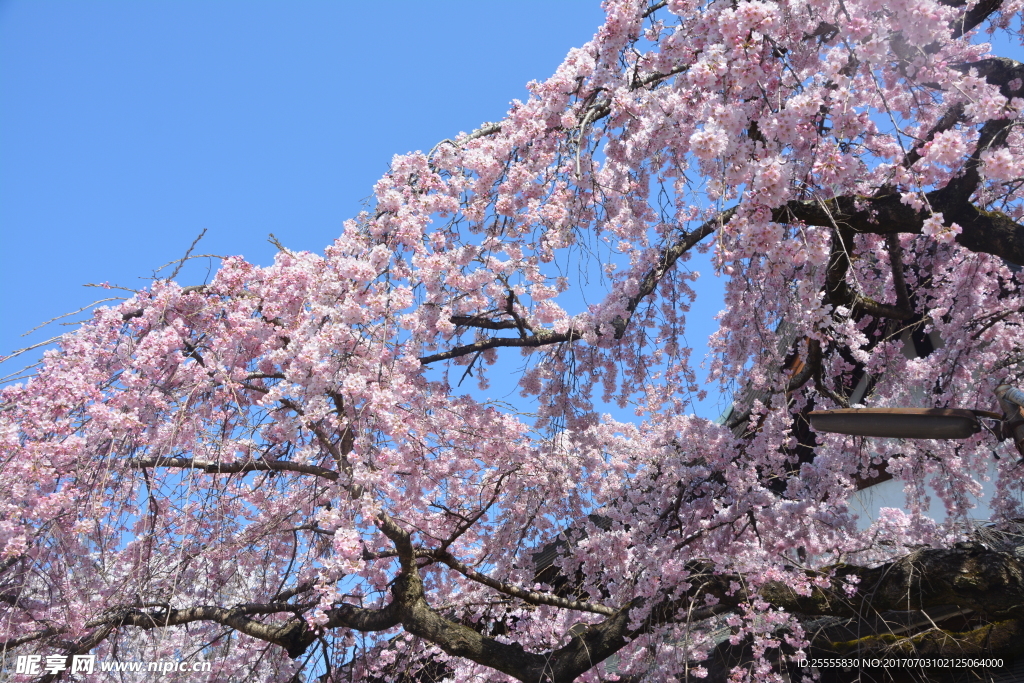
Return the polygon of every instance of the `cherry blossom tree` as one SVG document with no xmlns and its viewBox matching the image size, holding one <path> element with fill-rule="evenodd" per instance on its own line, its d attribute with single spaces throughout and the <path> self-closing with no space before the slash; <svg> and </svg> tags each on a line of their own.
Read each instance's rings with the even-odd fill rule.
<svg viewBox="0 0 1024 683">
<path fill-rule="evenodd" d="M 862 405 L 999 409 L 992 389 L 1024 379 L 1024 132 L 1024 64 L 999 53 L 1019 47 L 1021 0 L 668 0 L 606 0 L 606 24 L 500 121 L 393 160 L 370 210 L 351 220 L 322 255 L 281 250 L 269 268 L 229 257 L 202 287 L 159 281 L 67 334 L 32 379 L 3 389 L 0 413 L 0 639 L 8 667 L 17 655 L 40 655 L 49 669 L 11 674 L 13 680 L 69 680 L 71 658 L 210 661 L 214 681 L 577 681 L 775 680 L 858 674 L 800 668 L 798 659 L 832 653 L 1016 656 L 1024 629 L 1024 565 L 1012 554 L 980 541 L 967 519 L 984 474 L 995 467 L 992 534 L 1006 534 L 1024 514 L 1021 473 L 1012 444 L 986 431 L 961 441 L 869 439 L 813 432 L 806 417 L 810 410 Z M 707 252 L 726 285 L 726 306 L 712 344 L 710 391 L 732 392 L 737 404 L 725 425 L 694 417 L 690 398 L 700 391 L 685 333 L 697 275 L 684 265 L 694 252 Z M 859 527 L 850 501 L 863 487 L 887 477 L 905 483 L 906 505 Z M 518 372 L 519 405 L 488 401 L 465 385 Z M 894 628 L 889 614 L 941 617 L 939 607 L 956 612 L 956 625 Z M 604 414 L 614 405 L 636 412 L 631 422 Z M 927 516 L 933 495 L 946 506 L 943 520 Z"/>
</svg>

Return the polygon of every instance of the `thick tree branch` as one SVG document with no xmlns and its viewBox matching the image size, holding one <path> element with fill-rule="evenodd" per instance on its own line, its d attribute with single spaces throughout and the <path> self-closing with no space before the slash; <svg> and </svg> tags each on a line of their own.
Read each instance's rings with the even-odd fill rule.
<svg viewBox="0 0 1024 683">
<path fill-rule="evenodd" d="M 979 544 L 965 543 L 950 549 L 922 549 L 897 560 L 874 567 L 842 565 L 834 568 L 830 588 L 813 588 L 809 595 L 799 595 L 787 583 L 773 582 L 764 585 L 758 592 L 761 598 L 788 611 L 800 614 L 856 618 L 870 616 L 886 611 L 918 610 L 953 605 L 992 620 L 1024 618 L 1024 564 L 1011 554 L 989 550 Z M 748 596 L 738 591 L 734 596 L 720 595 L 723 602 L 734 604 Z M 716 582 L 707 583 L 704 590 L 718 597 L 723 584 Z M 849 596 L 845 589 L 851 580 L 857 584 L 857 591 Z"/>
<path fill-rule="evenodd" d="M 828 653 L 864 657 L 947 657 L 953 655 L 960 657 L 1001 657 L 1010 658 L 1024 654 L 1024 620 L 1012 619 L 985 624 L 971 630 L 957 631 L 935 628 L 931 628 L 923 632 L 899 636 L 888 633 L 873 634 L 852 640 L 834 643 L 828 649 Z M 820 653 L 826 648 L 819 644 L 815 649 Z"/>
<path fill-rule="evenodd" d="M 198 606 L 181 609 L 164 608 L 146 609 L 131 607 L 112 610 L 100 617 L 89 622 L 86 626 L 108 632 L 113 628 L 132 626 L 146 630 L 184 625 L 201 621 L 218 623 L 260 640 L 280 646 L 293 658 L 300 656 L 310 644 L 316 640 L 316 636 L 303 619 L 297 617 L 282 625 L 265 623 L 252 619 L 250 615 L 287 613 L 295 615 L 312 607 L 313 603 L 302 605 L 275 602 L 239 605 L 232 608 L 212 606 Z M 347 628 L 365 632 L 385 630 L 399 624 L 396 607 L 392 604 L 382 609 L 367 609 L 345 604 L 331 609 L 327 612 L 328 620 L 324 628 Z M 4 648 L 61 634 L 61 629 L 47 629 L 0 644 Z"/>
<path fill-rule="evenodd" d="M 954 606 L 979 618 L 1018 627 L 1024 617 L 1024 563 L 1011 554 L 993 551 L 976 544 L 962 544 L 951 549 L 923 549 L 895 561 L 874 567 L 842 566 L 835 568 L 830 588 L 813 588 L 811 595 L 799 595 L 788 582 L 770 582 L 762 586 L 755 595 L 746 589 L 734 590 L 735 585 L 746 585 L 741 576 L 718 573 L 714 567 L 692 562 L 691 590 L 680 598 L 663 600 L 654 606 L 644 627 L 635 631 L 627 631 L 625 612 L 591 628 L 589 632 L 596 642 L 589 642 L 587 650 L 602 659 L 614 653 L 619 638 L 632 639 L 654 626 L 674 620 L 710 595 L 718 599 L 716 611 L 731 610 L 756 597 L 792 613 L 807 615 L 872 619 L 884 612 L 908 612 Z M 944 639 L 931 634 L 930 622 L 924 634 L 908 633 L 909 642 L 929 643 L 935 654 L 960 655 L 960 646 L 975 643 L 978 653 L 1009 657 L 1020 652 L 1021 644 L 1015 639 L 984 640 L 981 636 L 993 634 L 985 626 Z M 823 637 L 815 640 L 816 650 L 844 653 L 855 647 L 855 643 L 830 643 Z M 572 644 L 551 654 L 552 668 L 572 649 Z M 857 580 L 857 590 L 851 597 L 846 590 L 849 580 Z M 709 617 L 711 613 L 691 614 L 691 621 Z"/>
<path fill-rule="evenodd" d="M 660 625 L 685 617 L 694 622 L 734 609 L 756 597 L 795 614 L 866 619 L 886 611 L 903 612 L 953 606 L 984 619 L 1016 625 L 1024 616 L 1024 566 L 1018 558 L 973 544 L 963 544 L 952 549 L 924 549 L 892 562 L 875 567 L 837 566 L 831 573 L 831 586 L 814 588 L 809 595 L 798 594 L 788 582 L 768 582 L 754 592 L 734 587 L 746 585 L 741 576 L 719 573 L 714 566 L 691 563 L 690 590 L 684 595 L 657 602 L 640 628 L 629 628 L 629 609 L 643 606 L 639 600 L 571 639 L 567 645 L 543 655 L 524 652 L 519 646 L 500 644 L 472 629 L 444 619 L 427 606 L 420 581 L 405 581 L 396 594 L 396 602 L 403 603 L 403 626 L 420 636 L 429 639 L 447 652 L 488 664 L 523 681 L 570 681 L 624 647 L 628 642 Z M 959 653 L 958 647 L 971 643 L 978 644 L 978 653 L 1005 654 L 1010 650 L 994 641 L 982 641 L 981 636 L 992 633 L 981 626 L 972 631 L 954 634 L 944 640 L 927 634 L 907 633 L 907 641 L 934 648 L 936 654 Z M 385 534 L 398 540 L 404 566 L 415 572 L 411 540 L 396 526 Z M 817 651 L 844 652 L 855 646 L 851 643 L 832 643 L 817 637 L 813 645 Z M 715 608 L 693 608 L 712 595 L 719 601 Z M 857 590 L 852 596 L 845 590 L 851 580 L 857 581 Z M 871 652 L 875 644 L 866 641 L 862 645 Z"/>
<path fill-rule="evenodd" d="M 431 608 L 427 602 L 423 583 L 416 564 L 416 553 L 410 535 L 384 512 L 377 517 L 378 528 L 395 544 L 402 572 L 392 585 L 392 593 L 401 623 L 406 630 L 435 644 L 450 655 L 466 658 L 483 664 L 524 681 L 544 681 L 545 661 L 544 656 L 527 653 L 519 644 L 507 644 L 485 636 L 469 627 L 446 619 Z"/>
<path fill-rule="evenodd" d="M 771 582 L 761 587 L 756 597 L 796 614 L 871 619 L 884 611 L 902 612 L 954 606 L 977 617 L 995 622 L 961 633 L 935 632 L 930 623 L 923 633 L 906 633 L 903 640 L 880 637 L 860 644 L 869 655 L 875 646 L 888 642 L 897 644 L 890 652 L 896 654 L 916 643 L 936 655 L 987 654 L 991 656 L 1014 656 L 1023 650 L 1020 639 L 998 637 L 1002 625 L 1016 633 L 1024 617 L 1024 564 L 1013 555 L 989 550 L 977 544 L 963 544 L 951 549 L 922 549 L 898 560 L 875 567 L 842 566 L 835 569 L 831 588 L 815 588 L 809 596 L 798 595 L 788 583 Z M 679 599 L 663 601 L 654 606 L 644 627 L 636 631 L 628 631 L 624 612 L 590 629 L 584 638 L 592 638 L 585 648 L 602 660 L 613 653 L 620 638 L 632 639 L 654 626 L 673 620 L 709 594 L 720 600 L 715 611 L 730 610 L 755 597 L 745 589 L 734 591 L 735 585 L 745 585 L 741 577 L 716 573 L 713 567 L 694 563 L 690 591 Z M 821 652 L 848 653 L 859 645 L 854 642 L 831 643 L 822 635 L 814 640 L 814 650 Z M 572 649 L 572 644 L 551 654 L 552 667 L 556 668 Z M 857 592 L 848 596 L 845 587 L 850 579 L 859 579 Z M 702 612 L 690 615 L 693 622 L 712 615 Z"/>
<path fill-rule="evenodd" d="M 913 309 L 881 303 L 864 296 L 849 285 L 846 281 L 846 276 L 852 263 L 852 256 L 855 248 L 852 231 L 840 225 L 833 225 L 834 230 L 830 256 L 827 270 L 825 290 L 829 301 L 835 306 L 843 305 L 849 307 L 855 313 L 866 313 L 877 317 L 904 320 L 914 317 Z"/>
<path fill-rule="evenodd" d="M 1002 0 L 981 0 L 954 23 L 953 37 L 958 38 L 979 25 L 998 10 L 1002 4 Z M 963 0 L 939 0 L 941 4 L 953 7 L 963 7 L 968 4 Z"/>
<path fill-rule="evenodd" d="M 891 234 L 886 236 L 886 241 L 891 271 L 893 276 L 893 282 L 897 298 L 897 307 L 902 310 L 907 311 L 913 311 L 904 273 L 904 265 L 902 255 L 902 249 L 898 235 Z"/>
<path fill-rule="evenodd" d="M 146 630 L 162 627 L 177 626 L 199 621 L 216 622 L 257 639 L 280 646 L 293 658 L 300 656 L 311 643 L 315 641 L 316 636 L 303 619 L 297 617 L 283 625 L 268 624 L 251 619 L 249 614 L 295 613 L 297 606 L 284 604 L 269 605 L 248 605 L 233 609 L 210 606 L 200 606 L 182 609 L 163 609 L 152 611 L 129 609 L 112 618 L 107 622 L 119 626 L 135 626 Z M 385 630 L 398 624 L 392 604 L 380 610 L 365 609 L 349 605 L 342 605 L 329 611 L 327 627 L 342 627 L 365 631 Z"/>
<path fill-rule="evenodd" d="M 757 589 L 757 597 L 792 613 L 864 619 L 888 611 L 924 610 L 951 605 L 997 623 L 958 633 L 909 633 L 900 640 L 871 637 L 856 641 L 828 642 L 814 638 L 815 651 L 897 654 L 910 646 L 938 655 L 973 653 L 1000 656 L 1019 652 L 1019 639 L 996 637 L 1004 631 L 1017 633 L 1024 618 L 1024 563 L 1010 554 L 992 551 L 976 544 L 962 544 L 951 549 L 922 549 L 898 560 L 875 567 L 837 566 L 831 573 L 831 585 L 802 596 L 785 582 L 770 582 Z M 713 566 L 691 563 L 690 589 L 686 594 L 657 602 L 640 628 L 630 628 L 629 610 L 643 605 L 639 600 L 620 610 L 598 609 L 609 618 L 570 639 L 566 646 L 544 654 L 528 653 L 520 645 L 503 643 L 443 617 L 428 606 L 410 534 L 384 513 L 378 519 L 378 526 L 395 545 L 402 570 L 392 587 L 394 601 L 380 610 L 341 605 L 330 610 L 325 628 L 344 628 L 362 631 L 380 631 L 400 625 L 453 655 L 478 661 L 524 681 L 569 682 L 653 628 L 684 617 L 693 623 L 736 608 L 754 597 L 740 577 L 717 572 Z M 317 636 L 300 617 L 283 624 L 268 624 L 252 619 L 253 614 L 297 613 L 312 606 L 275 602 L 239 605 L 233 608 L 202 606 L 183 609 L 121 609 L 90 622 L 90 628 L 133 626 L 147 630 L 204 621 L 216 622 L 263 641 L 283 647 L 293 658 L 301 655 Z M 58 634 L 49 630 L 27 636 L 8 646 Z M 693 609 L 709 595 L 718 599 L 717 607 Z M 849 596 L 845 588 L 855 578 L 858 591 Z M 451 557 L 437 557 L 452 567 Z"/>
<path fill-rule="evenodd" d="M 797 221 L 810 225 L 829 227 L 837 224 L 856 233 L 887 235 L 897 233 L 920 234 L 929 214 L 906 205 L 895 194 L 881 197 L 859 198 L 844 196 L 822 201 L 793 200 L 773 211 L 773 220 L 785 223 Z M 961 188 L 943 189 L 926 194 L 934 211 L 943 213 L 947 223 L 957 222 L 963 230 L 955 240 L 970 251 L 996 255 L 1012 263 L 1024 265 L 1024 227 L 1000 212 L 981 210 L 966 201 L 956 198 Z"/>
</svg>

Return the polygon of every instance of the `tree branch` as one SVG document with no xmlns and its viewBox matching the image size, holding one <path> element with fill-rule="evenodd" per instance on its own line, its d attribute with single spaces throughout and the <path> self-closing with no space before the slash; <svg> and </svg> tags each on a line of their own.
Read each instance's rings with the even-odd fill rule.
<svg viewBox="0 0 1024 683">
<path fill-rule="evenodd" d="M 953 34 L 953 38 L 959 38 L 980 24 L 999 9 L 1002 4 L 1002 0 L 981 0 L 958 20 L 954 22 L 955 26 Z M 967 3 L 963 0 L 939 0 L 940 4 L 952 7 L 964 7 Z"/>
<path fill-rule="evenodd" d="M 1024 227 L 1000 212 L 978 208 L 970 200 L 980 181 L 980 153 L 986 149 L 1004 144 L 1013 119 L 997 119 L 986 122 L 982 127 L 976 149 L 966 163 L 964 173 L 943 187 L 925 194 L 932 211 L 943 213 L 946 223 L 957 222 L 963 230 L 955 240 L 973 252 L 993 254 L 1015 264 L 1024 264 Z M 773 210 L 772 220 L 783 223 L 798 221 L 811 225 L 847 229 L 855 233 L 886 235 L 898 233 L 920 234 L 925 220 L 931 215 L 930 211 L 918 211 L 903 203 L 895 192 L 883 192 L 872 197 L 841 196 L 826 200 L 794 200 Z M 1016 79 L 1024 79 L 1024 64 L 1005 58 L 991 58 L 955 67 L 962 71 L 974 69 L 991 84 L 999 86 L 1005 97 L 1020 97 L 1024 92 L 1024 84 L 1012 90 L 1009 85 Z M 947 129 L 957 123 L 953 119 L 963 111 L 954 106 L 933 129 L 932 133 Z M 908 166 L 920 157 L 915 148 L 904 161 Z"/>
<path fill-rule="evenodd" d="M 852 311 L 866 313 L 876 317 L 903 320 L 911 318 L 914 314 L 912 309 L 878 302 L 864 296 L 849 285 L 846 281 L 846 275 L 852 263 L 852 255 L 855 248 L 852 231 L 842 226 L 833 224 L 834 231 L 827 271 L 825 289 L 829 300 L 834 306 L 843 305 L 848 306 Z"/>
<path fill-rule="evenodd" d="M 409 632 L 435 644 L 450 655 L 466 658 L 483 664 L 521 680 L 533 682 L 550 680 L 545 674 L 546 664 L 543 656 L 526 652 L 521 645 L 503 643 L 483 635 L 469 627 L 446 619 L 430 607 L 426 600 L 424 586 L 415 561 L 416 554 L 410 535 L 384 512 L 377 517 L 378 528 L 393 542 L 398 552 L 401 573 L 392 585 L 392 596 L 403 627 Z"/>
<path fill-rule="evenodd" d="M 930 214 L 903 204 L 896 194 L 870 198 L 838 197 L 823 201 L 795 200 L 773 210 L 773 220 L 782 223 L 801 222 L 805 224 L 826 227 L 837 225 L 857 233 L 885 235 L 897 233 L 921 234 L 925 220 Z M 925 195 L 935 211 L 943 213 L 946 221 L 958 223 L 963 229 L 955 240 L 970 251 L 993 254 L 1015 264 L 1024 264 L 1024 227 L 1000 212 L 979 209 L 969 202 L 958 200 L 949 186 Z"/>
<path fill-rule="evenodd" d="M 638 292 L 626 301 L 627 317 L 618 316 L 612 323 L 615 339 L 621 339 L 624 334 L 633 313 L 644 298 L 652 293 L 665 275 L 682 255 L 731 219 L 736 210 L 734 206 L 690 232 L 684 232 L 680 238 L 663 250 L 657 264 L 643 275 Z M 522 347 L 533 348 L 582 339 L 584 332 L 574 327 L 562 333 L 542 327 L 530 335 L 515 337 L 493 337 L 420 358 L 422 365 L 501 347 Z M 453 316 L 450 320 L 454 323 L 490 329 L 500 329 L 519 328 L 521 333 L 525 329 L 510 321 L 494 322 L 480 316 Z"/>
<path fill-rule="evenodd" d="M 226 463 L 221 463 L 182 457 L 147 457 L 145 458 L 131 458 L 127 460 L 128 465 L 134 468 L 169 467 L 195 469 L 214 474 L 244 473 L 260 471 L 287 471 L 313 475 L 337 482 L 339 475 L 336 471 L 314 465 L 302 464 L 288 461 L 245 460 Z"/>
<path fill-rule="evenodd" d="M 879 657 L 892 656 L 913 657 L 948 656 L 953 652 L 958 657 L 982 656 L 1011 658 L 1024 653 L 1024 620 L 1014 619 L 989 623 L 976 628 L 963 631 L 956 631 L 934 628 L 918 633 L 901 637 L 897 637 L 889 633 L 873 634 L 849 641 L 836 643 L 828 649 L 829 653 L 855 655 L 861 657 Z M 821 652 L 825 647 L 814 648 Z"/>
<path fill-rule="evenodd" d="M 447 551 L 442 551 L 432 554 L 436 559 L 472 580 L 485 585 L 507 595 L 518 598 L 529 604 L 540 605 L 548 605 L 573 610 L 590 612 L 607 616 L 614 616 L 619 611 L 600 604 L 583 601 L 571 600 L 547 593 L 526 589 L 494 579 L 472 569 L 458 560 Z"/>
</svg>

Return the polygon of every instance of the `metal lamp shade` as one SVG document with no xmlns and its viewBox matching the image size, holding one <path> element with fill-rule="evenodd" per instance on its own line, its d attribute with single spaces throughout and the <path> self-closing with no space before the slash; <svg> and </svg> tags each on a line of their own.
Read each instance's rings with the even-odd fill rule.
<svg viewBox="0 0 1024 683">
<path fill-rule="evenodd" d="M 871 408 L 812 411 L 809 416 L 813 428 L 818 431 L 861 436 L 900 438 L 965 439 L 980 431 L 981 425 L 974 411 L 962 409 Z"/>
</svg>

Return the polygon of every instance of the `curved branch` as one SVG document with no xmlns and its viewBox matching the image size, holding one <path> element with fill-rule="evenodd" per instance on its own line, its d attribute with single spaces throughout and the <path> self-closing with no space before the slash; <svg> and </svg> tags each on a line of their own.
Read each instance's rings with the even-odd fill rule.
<svg viewBox="0 0 1024 683">
<path fill-rule="evenodd" d="M 464 625 L 447 619 L 435 611 L 426 601 L 425 589 L 415 561 L 416 553 L 410 535 L 385 513 L 381 513 L 376 520 L 378 528 L 395 544 L 402 572 L 392 584 L 393 604 L 397 610 L 402 625 L 408 632 L 434 643 L 448 654 L 481 663 L 523 681 L 545 681 L 546 660 L 544 656 L 525 652 L 521 645 L 503 643 L 486 636 Z"/>
<path fill-rule="evenodd" d="M 316 640 L 316 635 L 303 619 L 297 617 L 283 625 L 267 624 L 249 618 L 249 614 L 294 613 L 301 608 L 307 608 L 312 605 L 300 606 L 278 603 L 261 605 L 246 605 L 231 609 L 212 606 L 199 606 L 182 609 L 163 609 L 152 611 L 129 609 L 109 619 L 107 623 L 117 626 L 133 626 L 147 630 L 155 628 L 183 625 L 199 621 L 212 621 L 226 626 L 257 639 L 280 646 L 293 658 L 300 656 L 310 644 Z M 398 624 L 393 604 L 378 610 L 362 608 L 350 605 L 343 605 L 328 611 L 328 625 L 332 627 L 342 627 L 365 631 L 385 630 Z"/>
<path fill-rule="evenodd" d="M 825 289 L 829 300 L 834 306 L 843 305 L 848 306 L 852 311 L 866 313 L 876 317 L 903 320 L 911 319 L 915 312 L 909 307 L 895 306 L 874 301 L 858 292 L 846 282 L 846 275 L 851 265 L 854 248 L 853 234 L 850 230 L 835 224 L 827 272 Z M 902 279 L 902 270 L 898 276 Z"/>
<path fill-rule="evenodd" d="M 231 608 L 212 606 L 197 606 L 180 609 L 165 608 L 143 609 L 132 607 L 117 609 L 87 623 L 90 628 L 99 627 L 102 632 L 125 626 L 132 626 L 146 630 L 184 625 L 201 621 L 218 623 L 260 640 L 282 647 L 293 659 L 301 656 L 307 647 L 316 640 L 317 635 L 298 614 L 311 608 L 315 603 L 297 605 L 282 602 L 242 604 Z M 380 609 L 368 609 L 346 604 L 335 607 L 327 612 L 327 628 L 347 628 L 362 631 L 380 631 L 399 625 L 396 605 L 392 604 Z M 59 629 L 48 629 L 0 644 L 0 646 L 13 647 L 33 640 L 60 635 Z M 284 624 L 268 624 L 252 619 L 250 615 L 283 613 L 296 616 Z"/>
<path fill-rule="evenodd" d="M 707 221 L 693 231 L 684 233 L 682 237 L 663 251 L 657 265 L 646 273 L 641 280 L 637 294 L 628 300 L 626 308 L 630 315 L 624 320 L 616 319 L 615 323 L 616 331 L 615 339 L 621 339 L 632 313 L 636 310 L 639 303 L 655 289 L 665 275 L 680 257 L 713 232 L 730 221 L 736 211 L 736 206 L 722 212 L 712 220 Z"/>
<path fill-rule="evenodd" d="M 0 641 L 0 651 L 7 651 L 26 643 L 51 637 L 62 634 L 66 629 L 47 628 L 42 630 L 20 636 L 14 637 L 4 641 Z"/>
</svg>

